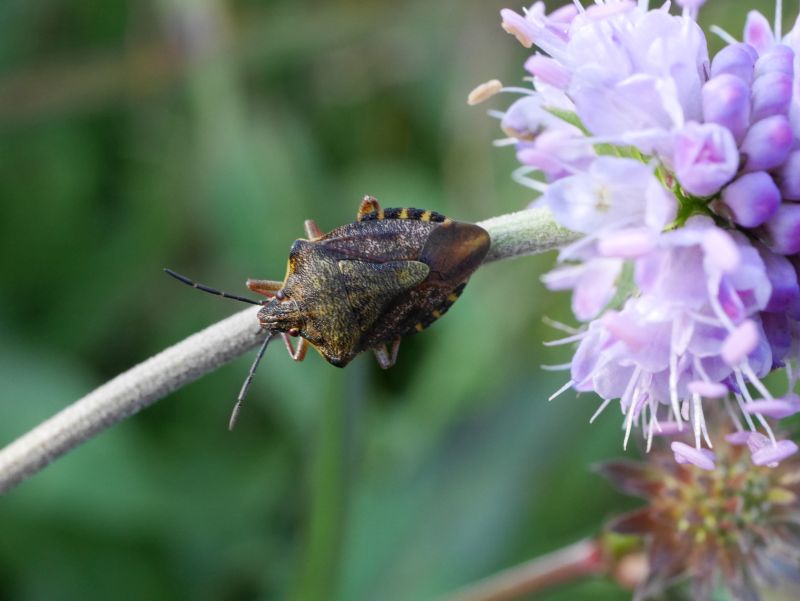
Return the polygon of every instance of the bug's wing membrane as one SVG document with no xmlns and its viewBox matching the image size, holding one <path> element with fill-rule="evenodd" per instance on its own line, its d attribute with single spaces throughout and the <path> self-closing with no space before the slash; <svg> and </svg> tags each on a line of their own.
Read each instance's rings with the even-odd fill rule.
<svg viewBox="0 0 800 601">
<path fill-rule="evenodd" d="M 402 293 L 418 285 L 426 279 L 430 271 L 426 264 L 416 261 L 391 261 L 379 263 L 357 260 L 340 260 L 338 264 L 351 308 L 355 314 L 362 331 L 366 331 L 381 315 L 386 305 Z"/>
<path fill-rule="evenodd" d="M 431 232 L 418 258 L 430 266 L 431 276 L 431 281 L 438 279 L 455 284 L 465 280 L 472 274 L 483 261 L 490 248 L 490 238 L 487 232 L 479 226 L 471 224 L 458 222 L 451 222 L 440 226 Z"/>
</svg>

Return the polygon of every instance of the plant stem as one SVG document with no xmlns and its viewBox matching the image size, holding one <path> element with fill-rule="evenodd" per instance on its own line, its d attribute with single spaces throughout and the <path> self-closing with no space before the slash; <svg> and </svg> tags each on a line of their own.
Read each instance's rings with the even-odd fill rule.
<svg viewBox="0 0 800 601">
<path fill-rule="evenodd" d="M 585 539 L 564 548 L 503 571 L 470 585 L 443 599 L 442 601 L 508 601 L 545 590 L 556 585 L 590 576 L 608 572 L 608 566 L 599 542 L 592 539 Z"/>
<path fill-rule="evenodd" d="M 257 308 L 248 308 L 197 333 L 125 372 L 85 396 L 0 450 L 0 494 L 4 493 L 54 460 L 107 428 L 250 350 L 263 341 L 264 333 L 258 331 Z M 488 231 L 492 239 L 492 246 L 485 262 L 544 252 L 572 242 L 577 236 L 556 224 L 546 209 L 529 209 L 479 222 Z"/>
</svg>

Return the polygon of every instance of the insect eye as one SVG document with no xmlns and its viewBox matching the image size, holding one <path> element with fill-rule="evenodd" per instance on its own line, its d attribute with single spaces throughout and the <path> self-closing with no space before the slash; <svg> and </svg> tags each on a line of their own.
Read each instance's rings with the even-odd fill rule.
<svg viewBox="0 0 800 601">
<path fill-rule="evenodd" d="M 300 333 L 298 328 L 290 328 L 287 333 L 291 336 L 296 337 L 300 334 L 298 333 Z"/>
<path fill-rule="evenodd" d="M 278 290 L 275 295 L 275 298 L 278 300 L 283 300 L 287 297 L 286 296 L 283 290 Z"/>
</svg>

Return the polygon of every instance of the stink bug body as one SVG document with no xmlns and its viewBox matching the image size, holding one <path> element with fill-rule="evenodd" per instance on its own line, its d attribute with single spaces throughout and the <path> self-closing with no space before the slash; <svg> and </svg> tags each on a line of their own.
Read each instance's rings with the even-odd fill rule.
<svg viewBox="0 0 800 601">
<path fill-rule="evenodd" d="M 282 336 L 293 359 L 303 360 L 309 343 L 332 365 L 344 368 L 360 351 L 373 350 L 381 367 L 385 369 L 395 364 L 401 338 L 420 332 L 444 314 L 460 295 L 470 276 L 485 258 L 490 246 L 489 234 L 479 226 L 451 220 L 435 212 L 409 208 L 383 210 L 373 197 L 364 197 L 355 221 L 323 234 L 312 220 L 304 222 L 308 239 L 297 239 L 290 250 L 287 273 L 283 282 L 267 280 L 247 280 L 247 288 L 268 298 L 259 302 L 221 292 L 193 282 L 168 270 L 170 275 L 205 291 L 263 306 L 258 313 L 259 323 L 269 334 L 261 348 L 243 388 L 231 420 L 231 427 L 255 369 L 270 339 L 278 335 Z M 290 337 L 299 337 L 297 348 L 293 348 Z"/>
</svg>

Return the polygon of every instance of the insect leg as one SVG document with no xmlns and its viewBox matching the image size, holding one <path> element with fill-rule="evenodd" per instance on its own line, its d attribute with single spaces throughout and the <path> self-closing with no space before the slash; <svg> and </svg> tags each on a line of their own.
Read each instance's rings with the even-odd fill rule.
<svg viewBox="0 0 800 601">
<path fill-rule="evenodd" d="M 390 355 L 391 355 L 390 360 L 390 366 L 393 366 L 396 362 L 398 355 L 400 344 L 401 342 L 401 338 L 397 338 L 392 344 Z"/>
<path fill-rule="evenodd" d="M 323 232 L 321 231 L 313 220 L 305 220 L 304 225 L 307 237 L 310 241 L 314 241 L 319 239 L 323 237 Z"/>
<path fill-rule="evenodd" d="M 386 345 L 382 345 L 373 349 L 374 353 L 379 364 L 382 369 L 387 369 L 393 366 L 395 361 L 396 357 L 390 356 L 389 352 L 386 347 Z M 393 347 L 394 350 L 394 344 Z"/>
<path fill-rule="evenodd" d="M 308 343 L 306 339 L 300 338 L 296 349 L 293 348 L 291 340 L 288 334 L 282 332 L 282 336 L 288 352 L 292 359 L 299 362 L 304 360 L 308 347 Z"/>
<path fill-rule="evenodd" d="M 275 293 L 283 287 L 283 283 L 278 281 L 249 279 L 246 282 L 246 286 L 252 291 L 267 297 L 267 298 L 271 298 L 275 296 Z"/>
<path fill-rule="evenodd" d="M 356 221 L 361 221 L 363 217 L 375 211 L 378 219 L 383 219 L 383 212 L 381 207 L 376 198 L 366 195 L 362 200 L 356 217 Z"/>
</svg>

